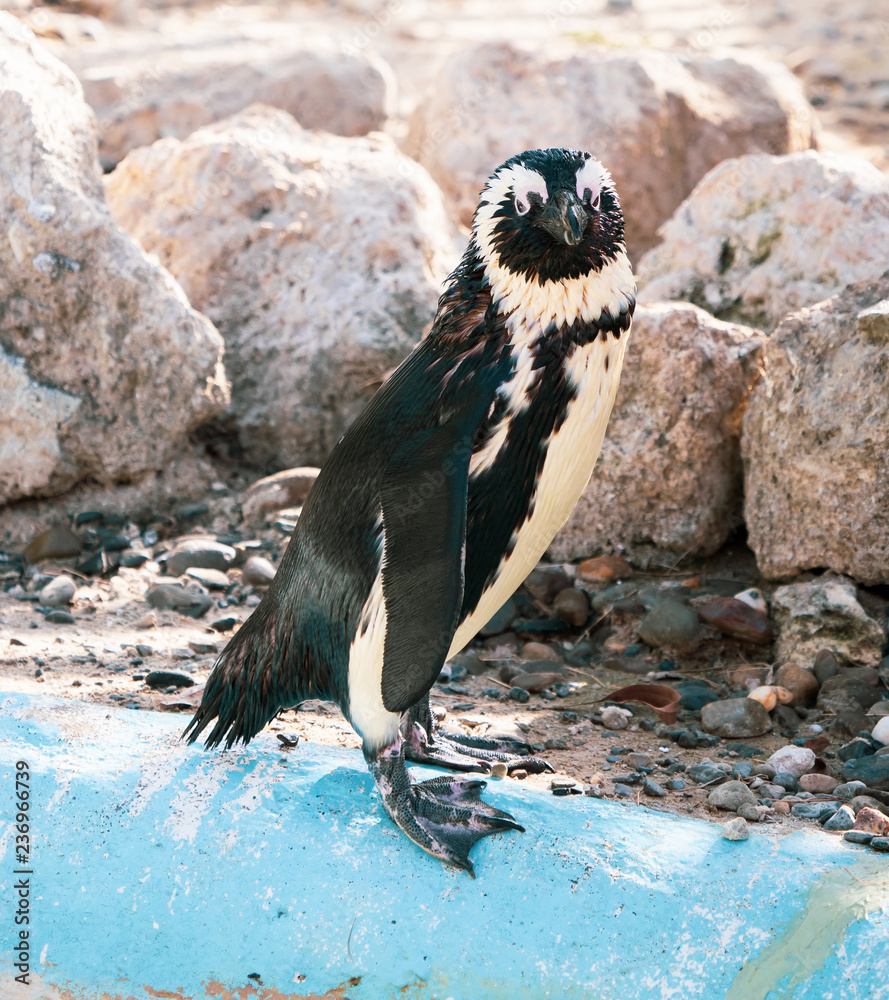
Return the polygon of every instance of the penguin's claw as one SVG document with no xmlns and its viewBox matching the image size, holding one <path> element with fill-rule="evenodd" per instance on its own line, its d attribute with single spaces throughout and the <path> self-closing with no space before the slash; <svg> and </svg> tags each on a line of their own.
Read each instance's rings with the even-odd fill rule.
<svg viewBox="0 0 889 1000">
<path fill-rule="evenodd" d="M 468 853 L 477 841 L 490 834 L 512 830 L 525 831 L 509 814 L 482 801 L 480 797 L 487 783 L 477 779 L 464 780 L 448 776 L 437 777 L 417 784 L 411 784 L 406 767 L 403 742 L 399 736 L 396 742 L 376 753 L 365 751 L 366 759 L 388 814 L 409 838 L 428 853 L 476 877 Z"/>
<path fill-rule="evenodd" d="M 506 764 L 509 773 L 520 769 L 530 773 L 554 772 L 553 767 L 548 762 L 530 755 L 531 747 L 524 743 L 507 739 L 500 740 L 457 734 L 442 733 L 436 726 L 430 734 L 422 723 L 411 718 L 409 713 L 402 728 L 405 739 L 404 750 L 406 759 L 415 763 L 429 764 L 459 771 L 489 773 L 493 763 L 501 762 Z"/>
</svg>

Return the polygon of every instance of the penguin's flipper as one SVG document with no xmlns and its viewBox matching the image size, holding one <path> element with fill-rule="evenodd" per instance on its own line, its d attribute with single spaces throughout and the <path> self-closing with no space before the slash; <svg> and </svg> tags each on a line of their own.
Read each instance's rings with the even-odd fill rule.
<svg viewBox="0 0 889 1000">
<path fill-rule="evenodd" d="M 473 865 L 468 856 L 477 841 L 492 834 L 513 830 L 524 832 L 524 828 L 509 814 L 482 801 L 480 797 L 487 783 L 478 779 L 466 780 L 445 775 L 412 785 L 406 768 L 403 743 L 400 738 L 392 744 L 376 752 L 365 751 L 366 759 L 388 814 L 407 836 L 425 851 L 452 866 L 466 871 L 475 878 Z"/>
<path fill-rule="evenodd" d="M 465 540 L 469 460 L 474 423 L 471 414 L 456 416 L 446 423 L 413 433 L 394 453 L 380 487 L 384 545 L 382 582 L 387 618 L 381 685 L 384 707 L 391 712 L 403 712 L 429 692 L 441 670 L 457 627 L 463 598 Z"/>
</svg>

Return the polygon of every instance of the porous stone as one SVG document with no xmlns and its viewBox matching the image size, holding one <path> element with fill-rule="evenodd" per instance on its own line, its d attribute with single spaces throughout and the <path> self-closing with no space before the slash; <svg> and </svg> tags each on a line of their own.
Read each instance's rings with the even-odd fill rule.
<svg viewBox="0 0 889 1000">
<path fill-rule="evenodd" d="M 70 51 L 69 62 L 81 78 L 86 99 L 97 113 L 101 137 L 99 152 L 104 170 L 110 170 L 133 148 L 148 145 L 167 135 L 182 140 L 198 128 L 231 115 L 256 102 L 284 109 L 305 127 L 346 136 L 358 136 L 383 127 L 395 94 L 394 75 L 390 67 L 371 51 L 348 52 L 331 38 L 317 35 L 309 39 L 259 19 L 253 21 L 249 37 L 242 31 L 232 32 L 218 22 L 212 37 L 203 37 L 198 45 L 182 45 L 180 39 L 155 38 L 149 52 L 128 53 L 123 59 L 118 48 L 93 44 Z"/>
<path fill-rule="evenodd" d="M 771 721 L 765 707 L 757 701 L 749 698 L 738 698 L 722 701 L 716 701 L 704 706 L 701 711 L 701 719 L 704 730 L 722 737 L 739 738 L 758 736 L 763 734 L 771 729 Z"/>
<path fill-rule="evenodd" d="M 753 393 L 743 420 L 742 448 L 745 482 L 745 519 L 759 568 L 769 578 L 786 578 L 809 568 L 827 568 L 866 584 L 889 583 L 889 392 L 889 274 L 859 283 L 826 301 L 788 316 L 763 347 L 763 377 Z M 886 213 L 880 224 L 886 240 L 881 269 L 889 257 L 889 179 L 885 179 Z M 870 253 L 873 244 L 857 237 L 848 243 L 861 249 L 848 260 Z M 847 652 L 826 634 L 824 644 Z M 804 241 L 807 247 L 819 246 L 812 235 Z"/>
<path fill-rule="evenodd" d="M 741 521 L 741 483 L 740 440 L 741 419 L 757 376 L 762 334 L 749 328 L 720 322 L 692 305 L 666 303 L 636 308 L 631 349 L 626 356 L 615 406 L 597 465 L 588 487 L 548 551 L 555 561 L 578 559 L 605 548 L 643 557 L 653 547 L 681 552 L 693 549 L 705 556 L 717 550 Z"/>
<path fill-rule="evenodd" d="M 758 149 L 780 154 L 814 145 L 815 118 L 806 103 L 799 83 L 780 65 L 740 54 L 712 59 L 684 58 L 647 48 L 625 50 L 583 43 L 566 54 L 564 39 L 556 48 L 548 49 L 540 41 L 523 48 L 504 42 L 467 46 L 446 61 L 435 84 L 414 111 L 404 148 L 430 171 L 456 207 L 461 221 L 468 226 L 476 205 L 480 182 L 498 163 L 522 149 L 551 146 L 572 146 L 593 151 L 612 172 L 625 207 L 628 244 L 636 254 L 654 244 L 656 230 L 708 170 L 727 157 Z M 486 140 L 477 142 L 479 128 Z"/>
<path fill-rule="evenodd" d="M 183 448 L 188 432 L 222 410 L 228 398 L 219 335 L 207 319 L 190 307 L 176 281 L 113 222 L 105 202 L 96 150 L 96 125 L 76 77 L 35 39 L 23 22 L 0 11 L 0 91 L 3 95 L 3 126 L 0 132 L 0 365 L 0 502 L 61 493 L 85 478 L 105 484 L 135 480 L 162 469 Z"/>
<path fill-rule="evenodd" d="M 107 179 L 108 200 L 116 219 L 179 278 L 193 303 L 213 318 L 226 342 L 226 362 L 232 384 L 230 418 L 242 444 L 256 464 L 320 465 L 384 376 L 407 355 L 434 314 L 441 283 L 456 260 L 456 233 L 446 214 L 441 194 L 424 170 L 404 156 L 389 137 L 347 138 L 305 130 L 285 111 L 255 105 L 229 119 L 197 130 L 182 142 L 170 137 L 132 152 Z"/>
<path fill-rule="evenodd" d="M 639 265 L 640 301 L 680 300 L 697 303 L 718 317 L 772 330 L 789 313 L 828 298 L 853 283 L 877 278 L 885 269 L 889 253 L 889 178 L 862 158 L 810 151 L 776 157 L 757 153 L 723 161 L 706 175 L 661 230 L 663 242 L 643 257 Z"/>
<path fill-rule="evenodd" d="M 776 775 L 781 772 L 790 774 L 797 778 L 812 771 L 815 765 L 816 757 L 815 753 L 809 748 L 789 745 L 779 749 L 769 757 L 767 763 L 774 767 Z"/>
<path fill-rule="evenodd" d="M 724 782 L 709 793 L 707 801 L 711 806 L 730 811 L 735 811 L 744 804 L 756 805 L 756 799 L 753 793 L 742 780 Z"/>
<path fill-rule="evenodd" d="M 877 836 L 889 836 L 889 816 L 871 807 L 866 806 L 859 809 L 855 817 L 854 826 L 855 829 L 871 833 Z"/>
<path fill-rule="evenodd" d="M 731 841 L 739 842 L 749 839 L 750 833 L 748 824 L 745 818 L 738 816 L 722 825 L 722 838 Z"/>
<path fill-rule="evenodd" d="M 815 581 L 778 587 L 772 597 L 772 619 L 776 629 L 775 655 L 778 661 L 793 660 L 800 662 L 813 661 L 818 651 L 827 644 L 852 661 L 874 663 L 879 660 L 885 639 L 880 625 L 868 615 L 857 599 L 855 583 L 842 578 L 824 577 Z"/>
</svg>

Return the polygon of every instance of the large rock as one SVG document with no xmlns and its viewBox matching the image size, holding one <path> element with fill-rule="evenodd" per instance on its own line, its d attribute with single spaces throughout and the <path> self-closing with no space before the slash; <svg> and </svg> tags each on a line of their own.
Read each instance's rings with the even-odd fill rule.
<svg viewBox="0 0 889 1000">
<path fill-rule="evenodd" d="M 409 352 L 434 314 L 440 283 L 456 259 L 454 237 L 439 191 L 424 170 L 403 156 L 388 137 L 344 138 L 304 130 L 284 111 L 257 106 L 221 123 L 198 130 L 184 142 L 169 138 L 131 153 L 108 178 L 108 198 L 116 219 L 179 278 L 193 303 L 210 315 L 226 339 L 226 365 L 232 382 L 232 414 L 251 461 L 282 466 L 319 465 L 369 397 L 368 387 Z"/>
<path fill-rule="evenodd" d="M 880 276 L 889 261 L 889 178 L 866 160 L 812 151 L 783 156 L 750 155 L 724 162 L 709 172 L 661 230 L 663 242 L 639 262 L 640 301 L 678 299 L 693 301 L 719 317 L 773 329 L 788 313 L 823 300 L 852 283 Z"/>
<path fill-rule="evenodd" d="M 793 660 L 801 664 L 813 663 L 818 652 L 829 647 L 852 661 L 873 665 L 879 661 L 886 638 L 881 626 L 868 615 L 857 599 L 856 587 L 853 582 L 842 578 L 825 577 L 815 581 L 778 587 L 772 597 L 772 617 L 776 626 L 775 661 L 779 662 Z"/>
<path fill-rule="evenodd" d="M 750 542 L 762 573 L 771 578 L 788 577 L 806 568 L 829 568 L 867 584 L 889 583 L 889 271 L 877 281 L 859 283 L 832 299 L 789 316 L 764 346 L 764 374 L 744 419 L 742 445 L 746 482 L 745 512 Z"/>
<path fill-rule="evenodd" d="M 350 137 L 382 128 L 394 99 L 394 75 L 388 65 L 371 53 L 347 53 L 331 39 L 296 37 L 290 32 L 270 32 L 270 26 L 258 22 L 249 31 L 228 29 L 203 39 L 200 45 L 182 47 L 181 38 L 166 38 L 147 49 L 141 35 L 136 35 L 136 49 L 121 51 L 120 36 L 114 36 L 113 45 L 81 46 L 71 52 L 70 59 L 83 84 L 85 97 L 97 112 L 100 129 L 100 158 L 107 171 L 131 150 L 168 136 L 183 139 L 198 128 L 231 115 L 257 102 L 285 109 L 306 128 L 315 128 Z"/>
<path fill-rule="evenodd" d="M 38 43 L 29 29 L 8 14 L 0 13 L 0 278 L 0 502 L 57 493 L 85 478 L 104 483 L 136 480 L 164 467 L 181 448 L 188 432 L 223 409 L 228 394 L 221 362 L 222 341 L 208 320 L 190 307 L 176 281 L 115 225 L 105 203 L 96 151 L 96 125 L 75 76 Z"/>
<path fill-rule="evenodd" d="M 469 225 L 483 179 L 504 159 L 525 148 L 571 145 L 589 150 L 609 167 L 615 180 L 626 219 L 628 247 L 634 256 L 656 243 L 656 231 L 705 173 L 725 158 L 755 151 L 782 153 L 809 148 L 813 143 L 814 118 L 796 79 L 782 66 L 740 55 L 699 61 L 645 49 L 632 53 L 590 45 L 582 47 L 526 50 L 504 43 L 468 47 L 445 63 L 436 86 L 419 105 L 412 118 L 405 150 L 425 165 L 455 205 L 462 222 Z"/>
<path fill-rule="evenodd" d="M 741 480 L 740 437 L 741 419 L 757 374 L 762 335 L 749 328 L 720 322 L 695 306 L 682 303 L 637 308 L 618 395 L 603 447 L 588 488 L 549 550 L 556 561 L 574 560 L 601 550 L 621 550 L 640 557 L 650 547 L 707 555 L 717 550 L 741 521 Z"/>
</svg>

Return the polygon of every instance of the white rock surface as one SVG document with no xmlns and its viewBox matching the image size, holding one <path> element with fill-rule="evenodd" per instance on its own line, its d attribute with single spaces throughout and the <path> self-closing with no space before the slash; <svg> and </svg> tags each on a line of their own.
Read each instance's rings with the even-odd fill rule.
<svg viewBox="0 0 889 1000">
<path fill-rule="evenodd" d="M 742 448 L 745 473 L 745 513 L 750 543 L 764 576 L 785 579 L 807 568 L 828 568 L 867 584 L 889 583 L 889 271 L 881 279 L 852 286 L 838 296 L 788 316 L 764 346 L 763 379 L 754 391 L 743 425 Z"/>
<path fill-rule="evenodd" d="M 184 142 L 169 138 L 131 153 L 108 178 L 108 199 L 117 220 L 178 277 L 192 302 L 212 317 L 226 340 L 226 367 L 232 382 L 232 416 L 252 462 L 290 466 L 320 464 L 371 394 L 370 386 L 407 354 L 433 316 L 441 283 L 457 259 L 454 230 L 447 218 L 440 192 L 423 169 L 407 160 L 388 137 L 344 138 L 304 130 L 284 111 L 256 106 L 226 121 L 196 131 Z"/>
<path fill-rule="evenodd" d="M 57 493 L 84 478 L 104 483 L 135 480 L 163 467 L 182 446 L 187 432 L 222 409 L 226 396 L 221 339 L 207 319 L 193 310 L 172 278 L 113 223 L 105 203 L 97 158 L 95 122 L 73 73 L 47 52 L 18 20 L 0 11 L 0 104 L 3 116 L 0 145 L 0 502 Z"/>
<path fill-rule="evenodd" d="M 739 816 L 723 824 L 722 829 L 722 837 L 727 840 L 737 842 L 748 840 L 751 833 L 747 822 L 744 818 Z"/>
<path fill-rule="evenodd" d="M 651 547 L 707 555 L 717 550 L 741 521 L 740 422 L 756 377 L 762 337 L 756 330 L 715 320 L 707 313 L 687 303 L 669 303 L 637 308 L 618 395 L 598 462 L 586 491 L 549 550 L 554 561 L 574 560 L 602 551 L 620 551 L 640 559 Z"/>
<path fill-rule="evenodd" d="M 348 53 L 330 37 L 294 31 L 294 26 L 257 22 L 251 25 L 217 25 L 196 45 L 183 47 L 181 37 L 157 36 L 147 42 L 140 33 L 123 40 L 117 34 L 107 42 L 69 49 L 69 61 L 81 79 L 87 101 L 96 111 L 100 129 L 100 158 L 105 169 L 110 169 L 132 149 L 168 136 L 183 139 L 199 127 L 218 121 L 258 102 L 287 110 L 306 128 L 315 128 L 346 136 L 362 135 L 383 127 L 394 100 L 395 78 L 390 66 L 370 51 Z"/>
<path fill-rule="evenodd" d="M 849 284 L 880 276 L 889 261 L 889 178 L 864 159 L 810 151 L 783 156 L 749 155 L 722 162 L 706 175 L 661 230 L 662 243 L 643 257 L 639 264 L 640 302 L 674 299 L 693 301 L 719 317 L 773 329 L 786 314 L 828 298 Z"/>
<path fill-rule="evenodd" d="M 587 149 L 611 169 L 627 220 L 628 247 L 634 257 L 655 244 L 657 227 L 667 219 L 705 173 L 723 159 L 754 151 L 784 153 L 813 146 L 815 119 L 797 80 L 781 65 L 737 53 L 723 58 L 687 59 L 647 49 L 628 51 L 592 45 L 552 45 L 523 49 L 504 43 L 467 47 L 446 61 L 435 87 L 416 108 L 404 149 L 427 168 L 457 209 L 461 222 L 469 225 L 483 180 L 506 158 L 529 147 L 572 146 Z"/>
<path fill-rule="evenodd" d="M 66 574 L 61 574 L 42 588 L 39 594 L 40 603 L 47 606 L 60 606 L 68 604 L 75 595 L 76 589 L 74 582 Z"/>
<path fill-rule="evenodd" d="M 816 755 L 810 748 L 788 745 L 773 753 L 767 762 L 775 768 L 776 774 L 780 772 L 789 773 L 798 778 L 812 771 L 815 765 Z"/>
<path fill-rule="evenodd" d="M 878 721 L 872 730 L 872 734 L 874 738 L 885 745 L 889 745 L 889 716 L 885 716 Z"/>
<path fill-rule="evenodd" d="M 772 621 L 777 633 L 773 657 L 777 663 L 793 661 L 803 664 L 812 663 L 820 649 L 830 648 L 854 662 L 872 665 L 880 660 L 885 635 L 878 622 L 870 618 L 857 599 L 855 585 L 852 581 L 835 577 L 825 577 L 815 581 L 778 587 L 772 597 Z"/>
</svg>

